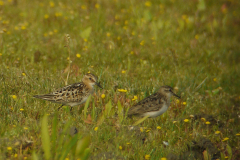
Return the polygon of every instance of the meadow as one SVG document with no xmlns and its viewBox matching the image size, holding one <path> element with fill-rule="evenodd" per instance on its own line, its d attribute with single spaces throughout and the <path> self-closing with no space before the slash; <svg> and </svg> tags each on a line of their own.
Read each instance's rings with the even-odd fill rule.
<svg viewBox="0 0 240 160">
<path fill-rule="evenodd" d="M 120 0 L 89 0 L 56 1 L 0 0 L 0 139 L 0 159 L 55 159 L 59 160 L 82 159 L 131 159 L 135 160 L 148 159 L 154 160 L 197 159 L 222 159 L 235 160 L 240 158 L 240 82 L 240 2 L 236 0 L 220 0 L 216 1 L 198 0 L 161 0 L 157 1 L 135 0 L 124 1 Z M 61 105 L 33 98 L 33 95 L 49 93 L 68 84 L 80 82 L 84 74 L 89 72 L 97 75 L 103 88 L 96 88 L 95 92 L 84 105 L 76 106 L 71 113 L 69 107 L 65 105 L 61 110 L 56 109 Z M 125 116 L 129 107 L 158 90 L 161 85 L 168 85 L 173 87 L 176 94 L 181 95 L 181 99 L 172 98 L 171 105 L 166 113 L 156 118 L 142 119 L 138 117 L 129 118 Z"/>
</svg>

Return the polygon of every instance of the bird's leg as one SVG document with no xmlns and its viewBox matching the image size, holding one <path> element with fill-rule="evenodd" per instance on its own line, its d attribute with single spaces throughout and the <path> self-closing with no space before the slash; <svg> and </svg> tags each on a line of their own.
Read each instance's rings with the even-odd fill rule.
<svg viewBox="0 0 240 160">
<path fill-rule="evenodd" d="M 70 114 L 73 115 L 73 110 L 72 112 L 73 108 L 72 106 L 70 109 Z"/>
<path fill-rule="evenodd" d="M 61 105 L 58 109 L 59 112 L 59 108 L 60 109 L 65 105 Z"/>
</svg>

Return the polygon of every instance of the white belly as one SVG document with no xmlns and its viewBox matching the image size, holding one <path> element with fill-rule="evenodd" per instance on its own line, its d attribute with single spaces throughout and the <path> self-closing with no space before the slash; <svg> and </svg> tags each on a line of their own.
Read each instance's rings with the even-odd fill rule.
<svg viewBox="0 0 240 160">
<path fill-rule="evenodd" d="M 144 113 L 143 117 L 144 115 L 144 117 L 147 116 L 151 117 L 152 118 L 162 115 L 163 113 L 167 111 L 168 107 L 168 105 L 164 104 L 162 108 L 157 111 L 150 112 Z"/>
<path fill-rule="evenodd" d="M 72 107 L 85 103 L 88 97 L 85 97 L 81 100 L 83 101 L 75 102 L 69 102 L 64 105 L 67 105 Z"/>
</svg>

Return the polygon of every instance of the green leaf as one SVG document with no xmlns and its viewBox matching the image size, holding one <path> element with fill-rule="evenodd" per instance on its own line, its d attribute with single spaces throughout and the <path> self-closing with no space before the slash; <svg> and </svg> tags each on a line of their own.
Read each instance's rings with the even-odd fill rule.
<svg viewBox="0 0 240 160">
<path fill-rule="evenodd" d="M 215 89 L 213 90 L 212 91 L 213 95 L 214 95 L 218 94 L 220 90 L 219 89 Z"/>
<path fill-rule="evenodd" d="M 70 121 L 68 121 L 64 126 L 64 128 L 61 133 L 59 137 L 58 138 L 58 145 L 56 145 L 57 150 L 56 152 L 55 159 L 58 159 L 56 160 L 60 159 L 61 153 L 62 155 L 62 149 L 64 145 L 65 147 L 64 141 L 66 138 L 66 133 L 68 133 L 70 126 L 72 122 Z"/>
<path fill-rule="evenodd" d="M 205 1 L 203 0 L 199 0 L 197 7 L 199 11 L 202 11 L 206 9 Z"/>
<path fill-rule="evenodd" d="M 147 10 L 145 10 L 143 14 L 144 19 L 148 21 L 150 21 L 152 18 L 151 12 Z"/>
<path fill-rule="evenodd" d="M 146 116 L 142 118 L 133 124 L 135 126 L 136 126 L 146 120 L 149 116 Z"/>
<path fill-rule="evenodd" d="M 225 160 L 225 158 L 222 152 L 220 154 L 221 156 L 221 160 Z"/>
<path fill-rule="evenodd" d="M 164 25 L 164 23 L 160 18 L 157 22 L 157 25 L 158 29 L 163 29 Z"/>
<path fill-rule="evenodd" d="M 88 39 L 91 33 L 92 29 L 92 27 L 89 27 L 87 28 L 80 33 L 80 36 L 84 39 Z"/>
<path fill-rule="evenodd" d="M 232 158 L 232 151 L 231 147 L 227 144 L 226 148 L 228 153 L 228 160 L 231 160 Z"/>
<path fill-rule="evenodd" d="M 95 116 L 96 114 L 95 111 L 96 113 L 95 108 L 95 102 L 93 102 L 92 105 L 92 120 L 95 120 Z"/>
<path fill-rule="evenodd" d="M 31 156 L 32 160 L 38 160 L 38 156 L 36 154 L 34 150 L 32 153 L 32 158 Z"/>
<path fill-rule="evenodd" d="M 84 152 L 88 147 L 90 143 L 90 136 L 87 136 L 82 139 L 78 141 L 76 149 L 76 156 L 80 158 L 83 157 L 84 153 Z"/>
<path fill-rule="evenodd" d="M 54 154 L 56 150 L 56 146 L 57 134 L 58 130 L 57 132 L 58 117 L 58 116 L 59 115 L 55 114 L 53 119 L 52 128 L 52 134 L 51 138 L 52 142 L 52 151 Z"/>
<path fill-rule="evenodd" d="M 208 160 L 209 158 L 207 150 L 206 150 L 203 152 L 204 160 Z"/>
<path fill-rule="evenodd" d="M 78 134 L 76 135 L 72 138 L 71 139 L 69 143 L 67 144 L 62 145 L 65 147 L 62 149 L 62 151 L 63 153 L 60 159 L 60 160 L 64 160 L 67 156 L 69 152 L 70 152 L 72 148 L 78 141 Z"/>
<path fill-rule="evenodd" d="M 50 138 L 48 130 L 48 124 L 47 115 L 44 115 L 43 119 L 42 119 L 41 134 L 42 144 L 44 152 L 45 159 L 47 159 L 47 160 L 51 158 L 50 147 L 51 149 L 50 142 Z"/>
<path fill-rule="evenodd" d="M 113 106 L 112 107 L 111 100 L 106 104 L 105 109 L 105 116 L 110 116 L 110 113 Z"/>
<path fill-rule="evenodd" d="M 90 98 L 91 100 L 91 95 L 90 95 L 87 100 L 84 107 L 84 119 L 88 118 L 87 117 L 87 110 L 89 106 Z"/>
<path fill-rule="evenodd" d="M 123 113 L 123 108 L 119 100 L 118 101 L 118 116 L 120 123 L 122 122 L 124 115 L 123 116 L 124 111 Z"/>
<path fill-rule="evenodd" d="M 90 155 L 90 149 L 88 148 L 86 148 L 83 155 L 81 159 L 83 160 L 87 160 Z"/>
</svg>

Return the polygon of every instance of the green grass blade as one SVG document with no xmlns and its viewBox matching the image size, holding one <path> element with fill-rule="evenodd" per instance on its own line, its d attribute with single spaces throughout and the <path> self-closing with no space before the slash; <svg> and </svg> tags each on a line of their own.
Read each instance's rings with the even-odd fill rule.
<svg viewBox="0 0 240 160">
<path fill-rule="evenodd" d="M 32 160 L 38 160 L 38 157 L 36 153 L 35 152 L 34 150 L 32 153 Z"/>
<path fill-rule="evenodd" d="M 87 136 L 82 139 L 80 140 L 79 141 L 76 148 L 76 156 L 80 158 L 84 155 L 84 153 L 85 149 L 89 146 L 90 142 L 90 136 Z"/>
<path fill-rule="evenodd" d="M 77 143 L 78 139 L 78 135 L 76 135 L 72 138 L 71 138 L 70 142 L 66 145 L 65 144 L 63 150 L 62 148 L 62 153 L 63 153 L 60 159 L 60 160 L 64 160 L 67 156 L 68 154 L 76 143 Z"/>
<path fill-rule="evenodd" d="M 146 116 L 142 118 L 134 123 L 133 125 L 136 126 L 146 120 L 149 116 Z"/>
<path fill-rule="evenodd" d="M 119 122 L 121 123 L 123 120 L 124 115 L 123 108 L 119 100 L 117 106 L 118 104 L 118 114 Z"/>
<path fill-rule="evenodd" d="M 89 96 L 85 104 L 84 109 L 84 119 L 88 118 L 87 117 L 87 110 L 89 106 L 89 101 L 90 103 L 91 96 Z"/>
<path fill-rule="evenodd" d="M 51 148 L 50 143 L 50 138 L 48 130 L 48 122 L 47 115 L 44 115 L 43 119 L 42 120 L 41 133 L 42 145 L 44 152 L 44 156 L 46 160 L 47 158 L 47 160 L 51 158 L 51 154 L 50 149 Z"/>
</svg>

